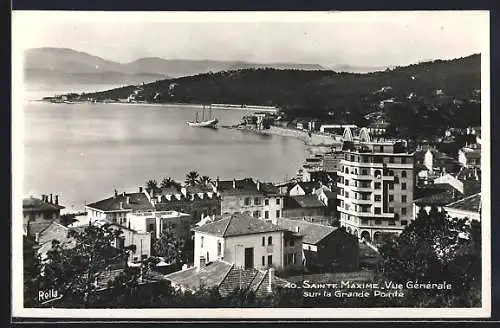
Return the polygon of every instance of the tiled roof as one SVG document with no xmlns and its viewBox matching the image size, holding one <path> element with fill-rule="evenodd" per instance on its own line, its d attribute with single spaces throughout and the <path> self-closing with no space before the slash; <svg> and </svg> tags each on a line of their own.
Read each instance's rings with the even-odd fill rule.
<svg viewBox="0 0 500 328">
<path fill-rule="evenodd" d="M 312 208 L 325 207 L 325 204 L 324 204 L 318 199 L 316 195 L 302 195 L 300 196 L 292 196 L 288 198 L 287 207 L 290 208 Z"/>
<path fill-rule="evenodd" d="M 52 203 L 45 202 L 40 199 L 32 197 L 29 198 L 27 198 L 23 199 L 23 212 L 42 211 L 51 211 L 64 209 L 66 207 Z"/>
<path fill-rule="evenodd" d="M 226 296 L 235 290 L 241 288 L 242 290 L 254 292 L 257 296 L 261 296 L 267 294 L 267 290 L 269 278 L 269 270 L 263 271 L 252 268 L 248 269 L 237 268 L 232 264 L 220 260 L 216 260 L 199 269 L 195 267 L 185 270 L 172 273 L 165 276 L 165 278 L 183 287 L 194 291 L 198 289 L 202 286 L 207 287 L 217 287 L 221 296 Z M 272 286 L 283 286 L 288 282 L 274 275 L 271 281 Z"/>
<path fill-rule="evenodd" d="M 39 233 L 48 227 L 52 222 L 53 221 L 46 220 L 45 221 L 41 221 L 29 222 L 29 233 L 31 236 L 35 236 L 37 232 L 38 233 Z M 27 224 L 24 224 L 24 228 L 26 229 L 27 228 Z"/>
<path fill-rule="evenodd" d="M 220 285 L 233 266 L 234 265 L 223 261 L 215 261 L 205 265 L 204 267 L 200 268 L 193 267 L 188 269 L 172 273 L 165 276 L 165 278 L 171 281 L 191 290 L 196 290 L 203 286 L 211 287 Z"/>
<path fill-rule="evenodd" d="M 481 193 L 479 193 L 467 197 L 460 200 L 447 205 L 446 207 L 465 211 L 476 212 L 474 213 L 480 212 L 481 206 Z"/>
<path fill-rule="evenodd" d="M 310 222 L 303 220 L 295 220 L 293 219 L 279 218 L 277 224 L 281 227 L 293 232 L 296 232 L 296 228 L 299 228 L 298 234 L 303 235 L 303 242 L 309 244 L 317 244 L 325 238 L 338 229 L 337 227 L 328 226 Z"/>
<path fill-rule="evenodd" d="M 38 243 L 41 244 L 51 241 L 55 239 L 61 241 L 67 239 L 68 234 L 69 230 L 68 228 L 56 222 L 51 222 L 51 224 L 49 225 L 43 230 L 39 232 Z"/>
<path fill-rule="evenodd" d="M 448 190 L 443 192 L 438 193 L 425 197 L 420 198 L 415 200 L 414 203 L 419 206 L 424 205 L 430 205 L 428 206 L 435 205 L 442 206 L 448 204 L 456 199 L 460 193 L 456 192 L 455 196 L 454 196 L 453 192 L 448 191 Z"/>
<path fill-rule="evenodd" d="M 284 229 L 263 220 L 258 219 L 246 214 L 237 214 L 230 217 L 219 220 L 212 223 L 208 223 L 200 227 L 195 228 L 194 231 L 225 237 L 242 235 L 264 233 L 284 230 Z"/>
<path fill-rule="evenodd" d="M 260 182 L 259 185 L 260 191 L 257 187 L 257 183 L 250 178 L 247 178 L 239 180 L 219 181 L 217 183 L 218 186 L 217 189 L 222 195 L 275 195 L 279 194 L 279 189 L 270 183 Z M 232 188 L 234 184 L 236 188 Z"/>
<path fill-rule="evenodd" d="M 115 196 L 93 203 L 86 205 L 89 207 L 103 211 L 112 211 L 125 210 L 140 211 L 138 210 L 146 211 L 155 209 L 153 205 L 149 201 L 147 197 L 144 193 L 126 193 L 124 194 L 119 194 Z M 130 197 L 130 203 L 127 203 L 127 197 Z M 123 208 L 120 207 L 120 203 L 122 204 Z"/>
<path fill-rule="evenodd" d="M 481 192 L 481 181 L 473 180 L 464 180 L 466 181 L 461 181 L 463 182 L 464 192 L 465 195 L 472 195 Z"/>
</svg>

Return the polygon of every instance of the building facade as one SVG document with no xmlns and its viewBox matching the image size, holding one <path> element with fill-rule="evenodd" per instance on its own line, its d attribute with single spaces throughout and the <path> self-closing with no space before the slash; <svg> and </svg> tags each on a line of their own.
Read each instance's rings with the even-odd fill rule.
<svg viewBox="0 0 500 328">
<path fill-rule="evenodd" d="M 363 128 L 355 138 L 349 128 L 344 133 L 344 158 L 341 162 L 341 171 L 338 172 L 339 180 L 337 184 L 340 203 L 337 209 L 340 214 L 340 223 L 348 232 L 366 240 L 377 239 L 384 232 L 399 234 L 412 219 L 412 205 L 414 184 L 413 163 L 413 154 L 407 152 L 405 143 L 386 140 L 372 140 L 367 130 Z"/>
<path fill-rule="evenodd" d="M 286 230 L 266 221 L 244 214 L 237 214 L 194 229 L 195 233 L 194 238 L 195 247 L 194 256 L 194 265 L 200 267 L 208 263 L 219 260 L 234 264 L 237 267 L 248 269 L 252 268 L 263 269 L 271 267 L 279 269 L 300 266 L 303 260 L 299 251 L 292 260 L 291 255 L 284 255 L 293 253 L 294 247 L 284 246 L 297 243 L 297 236 L 291 235 Z"/>
<path fill-rule="evenodd" d="M 283 196 L 278 189 L 269 183 L 265 183 L 258 181 L 254 181 L 250 178 L 240 180 L 224 181 L 214 181 L 214 190 L 220 198 L 221 209 L 220 213 L 225 216 L 235 214 L 245 213 L 256 218 L 265 219 L 272 219 L 281 217 L 283 208 Z"/>
</svg>

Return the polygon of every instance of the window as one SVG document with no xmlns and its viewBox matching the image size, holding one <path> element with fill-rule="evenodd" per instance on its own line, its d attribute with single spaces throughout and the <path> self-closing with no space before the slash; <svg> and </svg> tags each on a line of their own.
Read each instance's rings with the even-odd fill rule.
<svg viewBox="0 0 500 328">
<path fill-rule="evenodd" d="M 404 190 L 408 189 L 407 188 L 407 187 L 406 183 L 402 183 L 401 185 L 401 189 Z"/>
<path fill-rule="evenodd" d="M 368 173 L 367 169 L 362 169 L 361 173 L 362 171 L 362 175 L 368 175 Z"/>
<path fill-rule="evenodd" d="M 244 201 L 244 205 L 250 205 L 251 201 L 250 198 L 245 198 Z"/>
<path fill-rule="evenodd" d="M 407 209 L 406 208 L 402 208 L 402 213 L 400 214 L 405 215 L 407 214 Z"/>
<path fill-rule="evenodd" d="M 268 239 L 268 245 L 272 245 L 273 244 L 272 241 L 272 236 L 269 236 Z"/>
<path fill-rule="evenodd" d="M 201 248 L 205 247 L 204 246 L 204 238 L 202 235 L 200 241 L 201 239 Z"/>
<path fill-rule="evenodd" d="M 369 221 L 367 220 L 369 219 L 362 219 L 361 222 L 362 224 L 367 225 Z"/>
<path fill-rule="evenodd" d="M 394 196 L 395 195 L 391 194 L 389 196 L 389 202 L 395 201 L 394 200 Z"/>
<path fill-rule="evenodd" d="M 401 224 L 402 226 L 406 226 L 407 224 L 407 220 L 401 220 Z"/>
<path fill-rule="evenodd" d="M 265 246 L 265 237 L 262 237 L 262 246 Z"/>
<path fill-rule="evenodd" d="M 153 223 L 149 224 L 148 225 L 148 230 L 146 231 L 150 232 L 155 230 L 155 224 Z"/>
<path fill-rule="evenodd" d="M 269 211 L 265 211 L 264 214 L 265 219 L 268 219 L 269 217 Z"/>
<path fill-rule="evenodd" d="M 389 163 L 394 163 L 394 157 L 389 157 Z"/>
<path fill-rule="evenodd" d="M 262 266 L 265 266 L 265 256 L 262 256 Z"/>
<path fill-rule="evenodd" d="M 389 207 L 389 213 L 394 213 L 394 207 Z"/>
<path fill-rule="evenodd" d="M 406 158 L 404 157 L 401 158 L 401 163 L 404 164 L 406 164 Z"/>
<path fill-rule="evenodd" d="M 353 162 L 355 161 L 354 155 L 350 155 L 350 161 Z"/>
<path fill-rule="evenodd" d="M 256 205 L 260 205 L 261 203 L 261 199 L 256 197 L 255 199 L 254 197 L 254 204 Z"/>
<path fill-rule="evenodd" d="M 260 216 L 260 211 L 254 211 L 253 214 L 254 219 L 255 218 L 259 218 Z"/>
<path fill-rule="evenodd" d="M 265 199 L 265 205 L 268 206 L 269 204 L 269 199 Z"/>
<path fill-rule="evenodd" d="M 381 189 L 381 183 L 380 182 L 376 182 L 374 185 L 375 189 Z"/>
<path fill-rule="evenodd" d="M 221 254 L 222 246 L 220 241 L 218 241 L 217 246 L 217 256 L 221 256 Z"/>
<path fill-rule="evenodd" d="M 349 198 L 349 193 L 347 192 L 345 192 L 345 196 L 344 194 L 345 198 Z"/>
<path fill-rule="evenodd" d="M 280 198 L 276 198 L 276 204 L 279 205 L 280 205 Z"/>
<path fill-rule="evenodd" d="M 280 218 L 280 210 L 276 210 L 276 218 Z"/>
<path fill-rule="evenodd" d="M 375 212 L 373 213 L 377 214 L 381 214 L 381 208 L 379 207 L 375 207 L 374 211 L 375 209 Z"/>
<path fill-rule="evenodd" d="M 380 202 L 381 200 L 381 195 L 375 195 L 375 198 L 374 198 L 376 202 Z"/>
<path fill-rule="evenodd" d="M 389 220 L 388 223 L 389 226 L 395 226 L 395 221 Z"/>
<path fill-rule="evenodd" d="M 402 178 L 406 178 L 407 177 L 407 173 L 404 169 L 402 172 L 401 170 L 401 176 Z"/>
<path fill-rule="evenodd" d="M 376 219 L 375 222 L 376 225 L 381 225 L 382 223 L 383 222 L 379 219 Z"/>
<path fill-rule="evenodd" d="M 347 178 L 344 182 L 345 185 L 348 186 L 349 186 L 349 181 Z"/>
<path fill-rule="evenodd" d="M 394 188 L 394 184 L 392 183 L 390 183 L 388 184 L 389 190 L 393 190 Z"/>
<path fill-rule="evenodd" d="M 295 242 L 294 239 L 291 239 L 289 242 L 289 246 L 292 247 L 294 247 Z"/>
<path fill-rule="evenodd" d="M 272 259 L 272 255 L 268 255 L 268 267 L 271 267 L 273 262 Z"/>
<path fill-rule="evenodd" d="M 405 203 L 407 202 L 407 196 L 406 195 L 402 195 L 402 202 Z"/>
</svg>

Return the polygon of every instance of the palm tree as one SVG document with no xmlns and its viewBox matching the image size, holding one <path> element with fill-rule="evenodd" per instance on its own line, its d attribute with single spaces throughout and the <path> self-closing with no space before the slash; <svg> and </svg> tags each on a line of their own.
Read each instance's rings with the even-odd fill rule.
<svg viewBox="0 0 500 328">
<path fill-rule="evenodd" d="M 174 180 L 170 177 L 168 177 L 163 179 L 160 186 L 161 188 L 178 187 L 179 185 L 179 183 Z"/>
<path fill-rule="evenodd" d="M 198 181 L 199 176 L 198 172 L 194 171 L 190 171 L 187 175 L 186 173 L 186 178 L 185 183 L 192 186 L 196 184 Z"/>
<path fill-rule="evenodd" d="M 202 184 L 208 185 L 211 181 L 211 178 L 205 175 L 203 176 L 200 178 L 199 177 L 199 182 Z"/>
<path fill-rule="evenodd" d="M 146 183 L 146 189 L 153 189 L 153 190 L 158 188 L 158 184 L 156 180 L 152 179 L 153 180 L 148 180 Z"/>
</svg>

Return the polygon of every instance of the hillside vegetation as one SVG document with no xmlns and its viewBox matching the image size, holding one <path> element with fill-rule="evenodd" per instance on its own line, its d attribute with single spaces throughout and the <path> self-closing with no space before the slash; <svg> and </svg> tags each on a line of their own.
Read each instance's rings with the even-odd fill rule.
<svg viewBox="0 0 500 328">
<path fill-rule="evenodd" d="M 147 102 L 212 103 L 222 103 L 277 106 L 283 109 L 284 114 L 290 119 L 301 117 L 314 118 L 339 122 L 353 122 L 361 125 L 367 123 L 366 114 L 380 111 L 385 118 L 402 131 L 419 130 L 424 131 L 428 125 L 433 132 L 438 127 L 453 126 L 461 127 L 480 123 L 479 89 L 481 88 L 480 55 L 472 55 L 467 57 L 447 61 L 439 60 L 411 65 L 368 74 L 343 73 L 321 70 L 308 71 L 302 70 L 279 70 L 268 68 L 249 69 L 202 74 L 172 79 L 161 80 L 141 86 L 140 99 Z M 127 98 L 137 87 L 131 86 L 90 95 L 98 100 Z M 381 105 L 381 101 L 390 99 L 388 103 Z"/>
</svg>

